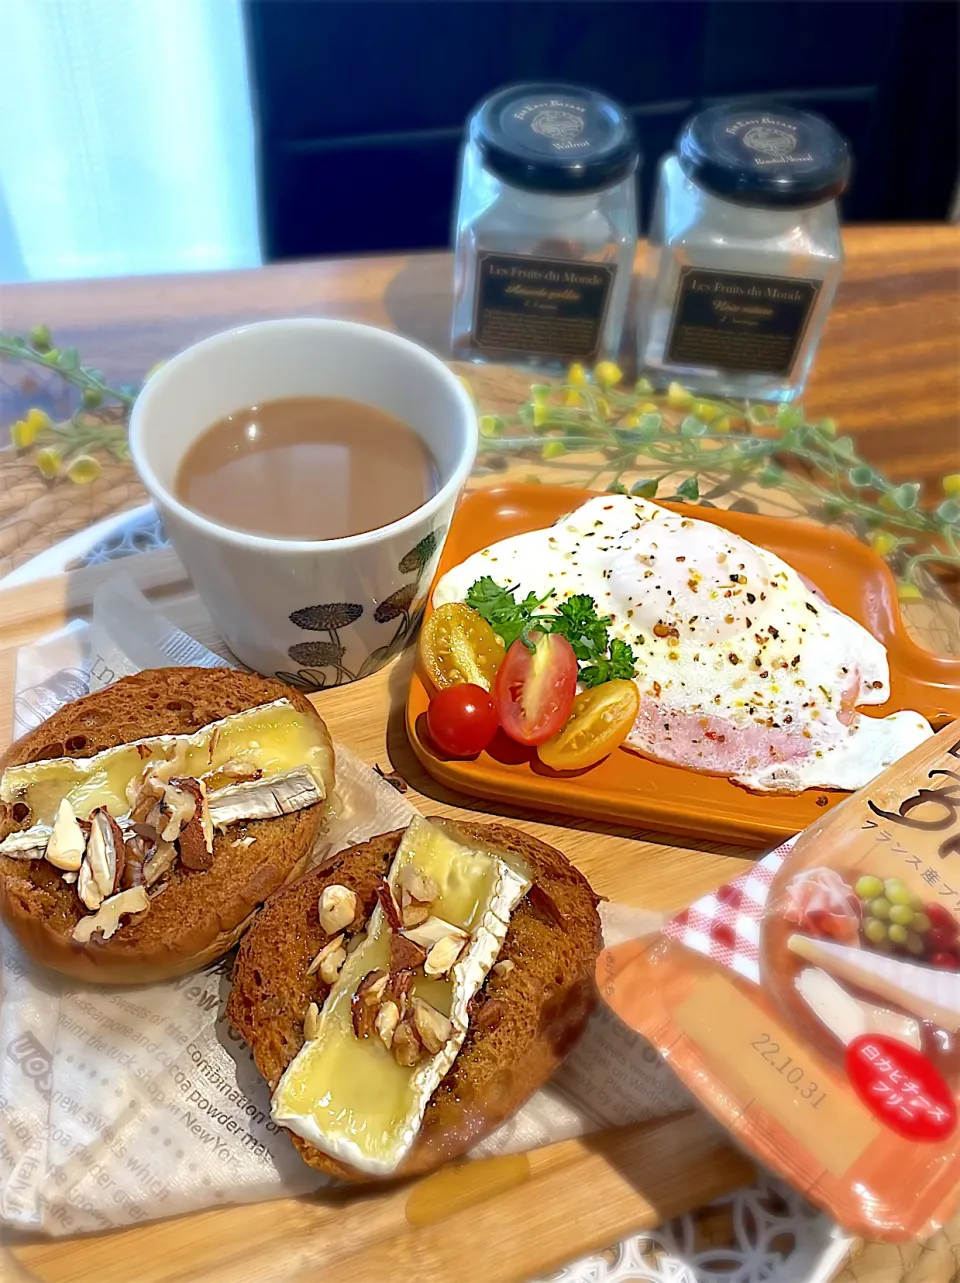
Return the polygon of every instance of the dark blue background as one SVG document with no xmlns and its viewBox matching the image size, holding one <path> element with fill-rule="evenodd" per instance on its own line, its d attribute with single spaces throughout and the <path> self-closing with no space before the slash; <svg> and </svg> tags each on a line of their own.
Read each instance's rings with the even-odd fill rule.
<svg viewBox="0 0 960 1283">
<path fill-rule="evenodd" d="M 845 219 L 878 221 L 946 218 L 958 174 L 958 60 L 960 8 L 950 0 L 620 0 L 246 0 L 246 14 L 259 141 L 259 169 L 265 256 L 272 258 L 448 246 L 464 120 L 476 103 L 494 89 L 513 80 L 557 79 L 595 86 L 622 101 L 634 117 L 645 158 L 641 174 L 642 221 L 647 224 L 656 164 L 691 111 L 715 101 L 746 96 L 782 100 L 818 111 L 834 122 L 851 141 L 856 164 L 853 186 L 844 202 Z"/>
</svg>

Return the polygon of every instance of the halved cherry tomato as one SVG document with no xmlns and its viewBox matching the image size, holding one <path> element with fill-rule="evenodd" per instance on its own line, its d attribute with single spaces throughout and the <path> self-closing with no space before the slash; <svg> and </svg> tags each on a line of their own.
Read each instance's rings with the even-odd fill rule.
<svg viewBox="0 0 960 1283">
<path fill-rule="evenodd" d="M 431 737 L 444 752 L 457 757 L 473 756 L 487 747 L 497 730 L 498 722 L 493 700 L 487 691 L 474 683 L 461 683 L 438 692 L 428 706 L 426 716 L 427 729 Z"/>
<path fill-rule="evenodd" d="M 561 731 L 538 748 L 538 756 L 545 765 L 558 770 L 579 769 L 593 765 L 623 743 L 635 721 L 639 707 L 639 692 L 635 682 L 617 679 L 583 691 L 574 700 L 569 718 Z"/>
<path fill-rule="evenodd" d="M 474 683 L 489 691 L 504 654 L 504 643 L 483 617 L 464 603 L 447 603 L 436 610 L 423 626 L 419 644 L 419 656 L 424 671 L 436 688 L 442 690 L 460 683 Z"/>
<path fill-rule="evenodd" d="M 520 638 L 511 645 L 497 673 L 493 688 L 493 695 L 498 716 L 505 733 L 513 740 L 526 745 L 538 745 L 554 736 L 564 724 L 570 712 L 576 689 L 578 665 L 572 646 L 563 635 L 532 632 L 529 639 L 534 643 L 533 650 Z"/>
</svg>

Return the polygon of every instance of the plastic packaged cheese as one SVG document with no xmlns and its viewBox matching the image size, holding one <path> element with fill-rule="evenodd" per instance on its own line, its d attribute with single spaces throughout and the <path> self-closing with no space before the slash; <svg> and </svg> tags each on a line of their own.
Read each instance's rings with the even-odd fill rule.
<svg viewBox="0 0 960 1283">
<path fill-rule="evenodd" d="M 630 1026 L 651 1040 L 701 1102 L 751 1151 L 851 1231 L 873 1238 L 905 1239 L 930 1233 L 952 1214 L 960 1191 L 960 847 L 960 723 L 951 724 L 742 877 L 694 904 L 650 941 L 632 941 L 601 953 L 597 978 L 605 1001 Z"/>
</svg>

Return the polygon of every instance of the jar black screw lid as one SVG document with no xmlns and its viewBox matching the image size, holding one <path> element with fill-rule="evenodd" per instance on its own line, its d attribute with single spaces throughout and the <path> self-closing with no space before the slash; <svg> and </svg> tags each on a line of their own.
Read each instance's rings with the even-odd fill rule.
<svg viewBox="0 0 960 1283">
<path fill-rule="evenodd" d="M 532 191 L 569 194 L 599 190 L 612 185 L 632 172 L 640 156 L 634 131 L 625 110 L 611 99 L 595 91 L 569 84 L 518 84 L 499 91 L 477 107 L 470 121 L 470 136 L 480 151 L 485 167 L 510 184 Z"/>
<path fill-rule="evenodd" d="M 692 117 L 681 133 L 678 147 L 680 164 L 687 177 L 712 193 L 734 203 L 771 208 L 803 208 L 824 202 L 844 192 L 850 177 L 851 159 L 847 142 L 831 124 L 815 114 L 779 105 L 744 103 L 711 107 Z"/>
</svg>

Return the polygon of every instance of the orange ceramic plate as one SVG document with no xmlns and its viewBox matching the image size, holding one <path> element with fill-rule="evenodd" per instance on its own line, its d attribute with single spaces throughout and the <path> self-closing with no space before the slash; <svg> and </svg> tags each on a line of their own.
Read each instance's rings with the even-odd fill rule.
<svg viewBox="0 0 960 1283">
<path fill-rule="evenodd" d="M 799 832 L 845 798 L 847 793 L 811 789 L 795 797 L 752 794 L 729 780 L 649 760 L 619 749 L 598 765 L 579 772 L 556 773 L 541 765 L 535 753 L 498 735 L 488 751 L 469 761 L 437 757 L 424 736 L 423 719 L 430 695 L 416 672 L 408 696 L 406 719 L 408 735 L 418 757 L 432 777 L 459 792 L 519 806 L 647 827 L 676 834 L 764 847 Z M 874 711 L 880 715 L 907 708 L 916 710 L 937 726 L 960 715 L 960 660 L 936 656 L 913 643 L 903 625 L 892 575 L 878 556 L 859 541 L 837 530 L 802 521 L 697 507 L 688 510 L 699 519 L 715 523 L 777 554 L 816 584 L 831 603 L 864 625 L 887 648 L 891 673 L 891 699 Z M 472 492 L 464 499 L 455 515 L 436 576 L 500 539 L 549 525 L 590 498 L 590 493 L 551 485 L 518 485 Z"/>
</svg>

